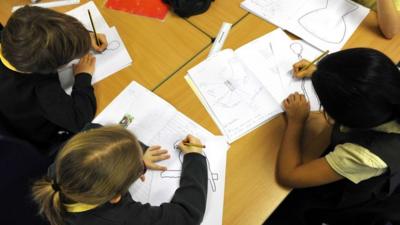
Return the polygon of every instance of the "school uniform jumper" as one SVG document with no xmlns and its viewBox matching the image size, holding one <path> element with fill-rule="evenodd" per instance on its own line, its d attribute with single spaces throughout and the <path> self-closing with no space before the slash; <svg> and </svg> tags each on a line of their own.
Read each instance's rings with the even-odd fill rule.
<svg viewBox="0 0 400 225">
<path fill-rule="evenodd" d="M 180 187 L 176 190 L 172 200 L 168 203 L 164 203 L 159 206 L 153 206 L 134 201 L 129 193 L 123 196 L 120 202 L 115 204 L 107 203 L 92 209 L 81 212 L 70 212 L 66 213 L 65 222 L 69 225 L 193 225 L 200 224 L 203 218 L 206 206 L 208 177 L 207 170 L 207 162 L 203 155 L 196 153 L 189 153 L 184 156 L 182 168 L 182 172 L 180 180 Z"/>
<path fill-rule="evenodd" d="M 62 88 L 57 73 L 49 74 L 42 74 L 32 73 L 28 74 L 19 72 L 14 68 L 1 56 L 0 69 L 0 124 L 12 133 L 19 138 L 24 139 L 30 142 L 40 149 L 44 150 L 55 144 L 61 143 L 82 129 L 84 125 L 92 120 L 96 111 L 96 101 L 93 89 L 91 85 L 91 74 L 82 73 L 75 76 L 75 81 L 71 96 L 67 95 Z"/>
</svg>

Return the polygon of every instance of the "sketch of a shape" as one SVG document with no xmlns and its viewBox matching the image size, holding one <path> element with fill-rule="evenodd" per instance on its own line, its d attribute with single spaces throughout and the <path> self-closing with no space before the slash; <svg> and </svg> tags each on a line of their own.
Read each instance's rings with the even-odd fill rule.
<svg viewBox="0 0 400 225">
<path fill-rule="evenodd" d="M 211 101 L 211 106 L 218 106 L 224 108 L 233 108 L 244 104 L 251 108 L 255 107 L 253 99 L 257 98 L 257 97 L 263 89 L 261 85 L 255 89 L 247 88 L 247 86 L 252 85 L 249 75 L 240 67 L 242 65 L 238 62 L 232 58 L 232 61 L 220 71 L 220 76 L 226 78 L 218 82 L 204 82 L 200 84 L 200 89 L 205 89 L 207 94 Z"/>
<path fill-rule="evenodd" d="M 208 174 L 208 179 L 210 183 L 212 191 L 215 192 L 216 192 L 216 182 L 218 179 L 218 173 L 216 173 L 212 172 L 210 164 L 208 159 L 205 153 L 203 151 L 203 155 L 206 157 Z M 181 174 L 181 170 L 175 169 L 171 170 L 169 170 L 161 172 L 160 175 L 161 178 L 180 178 Z M 181 164 L 183 164 L 183 158 L 184 154 L 178 149 L 178 145 L 181 141 L 182 140 L 178 140 L 175 144 L 174 147 L 175 151 L 179 151 L 179 155 L 178 157 Z"/>
<path fill-rule="evenodd" d="M 106 47 L 105 51 L 114 51 L 119 49 L 121 45 L 121 44 L 118 40 L 114 40 L 110 42 L 109 41 L 107 48 Z"/>
<path fill-rule="evenodd" d="M 303 51 L 304 49 L 302 44 L 297 42 L 295 42 L 290 45 L 290 48 L 295 55 L 297 56 L 298 60 L 299 60 L 303 59 L 303 55 L 302 57 Z M 308 95 L 307 90 L 305 86 L 305 78 L 302 78 L 301 81 L 301 86 L 302 92 L 305 96 L 308 101 L 310 100 L 309 96 Z"/>
<path fill-rule="evenodd" d="M 273 16 L 278 15 L 280 10 L 281 6 L 279 3 L 279 0 L 266 0 L 262 1 L 256 0 L 251 0 L 251 3 L 260 8 L 261 11 L 264 16 Z"/>
<path fill-rule="evenodd" d="M 347 31 L 347 26 L 345 18 L 347 16 L 358 9 L 359 7 L 358 5 L 348 0 L 342 1 L 326 0 L 324 7 L 317 9 L 313 10 L 298 18 L 298 23 L 308 32 L 317 38 L 325 42 L 333 44 L 340 44 L 345 39 Z"/>
</svg>

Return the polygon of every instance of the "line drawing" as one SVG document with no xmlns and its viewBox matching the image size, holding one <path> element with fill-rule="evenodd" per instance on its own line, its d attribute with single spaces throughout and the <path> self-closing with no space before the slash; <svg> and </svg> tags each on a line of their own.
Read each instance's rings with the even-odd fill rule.
<svg viewBox="0 0 400 225">
<path fill-rule="evenodd" d="M 280 9 L 279 1 L 274 0 L 270 0 L 266 1 L 267 0 L 262 1 L 256 0 L 251 0 L 251 4 L 252 2 L 253 4 L 261 9 L 261 14 L 262 12 L 263 16 L 274 16 L 278 14 L 279 14 L 279 7 Z"/>
<path fill-rule="evenodd" d="M 219 73 L 223 77 L 227 77 L 223 81 L 203 83 L 199 85 L 201 89 L 207 89 L 206 94 L 213 99 L 210 107 L 217 106 L 224 108 L 232 108 L 236 107 L 241 104 L 245 104 L 249 107 L 254 108 L 258 108 L 254 104 L 254 100 L 260 93 L 264 88 L 261 86 L 255 89 L 250 92 L 244 87 L 251 82 L 249 75 L 245 74 L 240 74 L 233 68 L 234 64 L 230 62 L 227 66 L 222 69 Z"/>
<path fill-rule="evenodd" d="M 118 40 L 114 40 L 110 42 L 109 41 L 107 48 L 106 47 L 105 51 L 111 51 L 118 50 L 120 48 L 121 44 Z"/>
<path fill-rule="evenodd" d="M 302 44 L 297 42 L 293 42 L 292 44 L 291 42 L 290 48 L 295 55 L 297 56 L 298 60 L 302 60 L 303 58 L 302 54 L 304 49 Z M 301 88 L 303 93 L 305 96 L 307 101 L 309 101 L 309 97 L 307 91 L 305 87 L 305 78 L 302 78 L 301 84 Z"/>
<path fill-rule="evenodd" d="M 328 20 L 329 12 L 334 11 L 328 9 L 334 0 L 325 0 L 326 2 L 325 6 L 311 11 L 305 14 L 297 19 L 298 24 L 306 31 L 315 37 L 325 42 L 333 44 L 338 44 L 342 43 L 346 36 L 347 32 L 347 24 L 345 20 L 345 17 L 357 10 L 359 7 L 358 5 L 348 0 L 343 1 L 343 3 L 348 5 L 342 5 L 345 7 L 349 7 L 348 11 L 340 17 L 341 22 L 335 23 L 331 23 L 337 27 L 321 26 L 317 26 L 321 24 L 315 23 L 321 18 L 327 18 L 328 22 L 333 20 L 336 18 L 330 18 Z M 322 28 L 324 30 L 319 30 Z"/>
<path fill-rule="evenodd" d="M 208 179 L 210 183 L 212 191 L 215 192 L 216 192 L 217 188 L 216 186 L 216 182 L 219 178 L 219 174 L 212 171 L 211 168 L 209 161 L 204 151 L 203 150 L 203 155 L 205 156 L 207 164 L 208 175 Z M 181 172 L 183 172 L 179 169 L 173 169 L 171 170 L 169 169 L 160 173 L 160 177 L 166 179 L 172 178 L 173 179 L 180 178 L 181 176 Z M 184 154 L 178 148 L 179 143 L 183 140 L 180 139 L 176 141 L 174 145 L 174 150 L 179 152 L 179 153 L 178 157 L 181 164 L 183 164 L 183 158 Z"/>
</svg>

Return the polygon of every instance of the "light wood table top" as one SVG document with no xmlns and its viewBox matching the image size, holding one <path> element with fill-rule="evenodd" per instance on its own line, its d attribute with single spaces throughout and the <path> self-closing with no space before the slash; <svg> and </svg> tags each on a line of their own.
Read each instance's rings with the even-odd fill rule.
<svg viewBox="0 0 400 225">
<path fill-rule="evenodd" d="M 223 22 L 227 22 L 233 24 L 237 23 L 240 19 L 244 17 L 248 12 L 241 8 L 240 7 L 240 3 L 244 0 L 216 0 L 210 4 L 211 6 L 208 11 L 202 14 L 190 17 L 188 20 L 194 25 L 206 33 L 211 37 L 216 37 L 221 26 Z"/>
<path fill-rule="evenodd" d="M 261 224 L 282 200 L 289 191 L 279 186 L 275 180 L 275 163 L 280 142 L 284 127 L 283 117 L 278 117 L 232 144 L 228 152 L 226 176 L 224 208 L 223 224 L 229 225 L 240 224 Z M 154 92 L 172 104 L 180 111 L 195 121 L 215 134 L 221 134 L 203 106 L 183 78 L 188 70 L 206 58 L 210 49 L 209 47 Z M 235 49 L 248 42 L 275 29 L 275 27 L 252 16 L 247 16 L 231 30 L 225 45 L 226 47 Z"/>
<path fill-rule="evenodd" d="M 226 177 L 223 224 L 228 225 L 259 225 L 266 219 L 286 196 L 289 190 L 277 185 L 275 175 L 276 158 L 285 126 L 284 116 L 279 116 L 271 121 L 242 138 L 232 144 L 228 154 Z M 156 94 L 173 104 L 176 108 L 215 134 L 221 134 L 205 109 L 183 78 L 189 69 L 196 65 L 208 56 L 209 47 L 179 71 L 170 79 L 155 91 Z M 372 12 L 365 20 L 346 46 L 346 48 L 362 46 L 366 47 L 371 46 L 384 52 L 395 60 L 400 60 L 400 51 L 395 51 L 393 46 L 400 46 L 400 38 L 389 41 L 381 37 L 376 27 L 375 16 Z M 275 29 L 276 27 L 253 15 L 248 15 L 232 29 L 227 39 L 225 47 L 235 49 L 250 41 Z"/>
<path fill-rule="evenodd" d="M 98 104 L 98 113 L 125 87 L 133 80 L 135 80 L 146 87 L 150 89 L 154 88 L 180 68 L 180 67 L 208 45 L 211 41 L 209 37 L 191 25 L 183 19 L 169 13 L 164 21 L 139 16 L 109 9 L 103 6 L 101 0 L 95 0 L 96 4 L 109 26 L 116 26 L 119 33 L 133 61 L 132 65 L 95 84 L 94 86 Z M 0 1 L 0 22 L 4 24 L 11 14 L 11 6 L 29 3 L 31 1 L 25 0 L 16 0 L 14 1 Z M 77 7 L 77 5 L 63 7 L 54 9 L 64 12 Z M 88 0 L 81 0 L 82 4 Z"/>
</svg>

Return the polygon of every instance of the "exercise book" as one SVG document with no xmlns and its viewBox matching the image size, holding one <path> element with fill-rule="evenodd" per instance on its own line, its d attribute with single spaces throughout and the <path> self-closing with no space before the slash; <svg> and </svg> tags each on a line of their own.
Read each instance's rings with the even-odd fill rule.
<svg viewBox="0 0 400 225">
<path fill-rule="evenodd" d="M 132 82 L 92 121 L 104 125 L 112 125 L 119 124 L 123 121 L 128 130 L 136 135 L 140 141 L 149 146 L 158 145 L 167 150 L 171 156 L 171 158 L 158 163 L 167 167 L 167 171 L 158 171 L 148 170 L 145 175 L 145 181 L 138 180 L 131 186 L 129 190 L 134 200 L 143 203 L 148 203 L 157 206 L 162 203 L 170 201 L 175 191 L 179 186 L 180 175 L 182 167 L 183 155 L 177 147 L 177 144 L 185 138 L 187 134 L 191 134 L 199 138 L 206 147 L 204 150 L 204 155 L 207 159 L 208 181 L 208 189 L 206 210 L 202 224 L 205 225 L 215 225 L 222 224 L 226 162 L 227 151 L 229 147 L 224 137 L 213 135 L 205 129 L 178 111 L 171 105 L 150 91 L 135 82 Z M 126 118 L 129 118 L 130 123 L 126 123 Z"/>
<path fill-rule="evenodd" d="M 332 52 L 340 50 L 350 38 L 360 24 L 369 13 L 369 9 L 351 0 L 246 0 L 241 3 L 241 7 L 258 16 L 298 36 L 309 43 L 323 51 L 328 50 Z"/>
<path fill-rule="evenodd" d="M 281 29 L 277 29 L 241 47 L 235 51 L 226 49 L 207 59 L 188 71 L 186 79 L 227 140 L 231 143 L 265 123 L 283 111 L 281 103 L 289 94 L 296 92 L 304 94 L 309 102 L 313 111 L 319 110 L 320 103 L 310 80 L 293 78 L 292 65 L 303 58 L 311 61 L 322 52 L 304 42 L 291 40 Z"/>
</svg>

